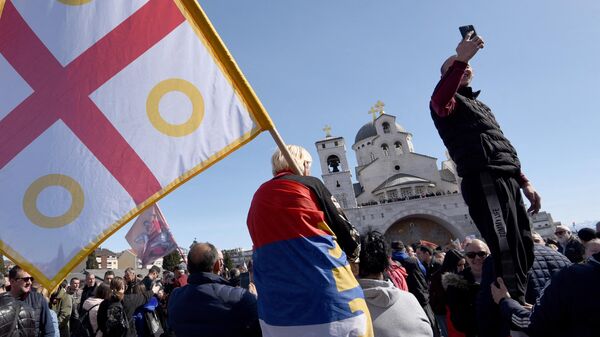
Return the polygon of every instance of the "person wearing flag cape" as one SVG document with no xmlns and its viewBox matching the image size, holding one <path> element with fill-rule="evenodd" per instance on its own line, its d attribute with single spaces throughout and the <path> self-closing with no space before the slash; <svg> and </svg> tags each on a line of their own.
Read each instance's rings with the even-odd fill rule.
<svg viewBox="0 0 600 337">
<path fill-rule="evenodd" d="M 312 159 L 308 151 L 299 146 L 286 145 L 297 167 L 302 169 L 301 175 L 292 173 L 291 166 L 278 148 L 272 158 L 272 171 L 274 178 L 261 185 L 253 197 L 247 220 L 248 228 L 254 245 L 253 260 L 254 281 L 258 295 L 258 310 L 263 336 L 373 336 L 371 321 L 363 293 L 351 270 L 350 263 L 357 261 L 360 250 L 359 234 L 346 218 L 335 199 L 319 179 L 309 176 Z"/>
</svg>

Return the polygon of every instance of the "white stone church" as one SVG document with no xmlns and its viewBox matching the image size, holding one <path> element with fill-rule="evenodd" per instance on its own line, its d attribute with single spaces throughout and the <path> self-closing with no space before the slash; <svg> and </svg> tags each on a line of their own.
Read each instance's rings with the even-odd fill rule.
<svg viewBox="0 0 600 337">
<path fill-rule="evenodd" d="M 423 240 L 430 241 L 442 246 L 457 238 L 462 239 L 468 235 L 480 236 L 468 213 L 468 209 L 460 194 L 459 181 L 454 164 L 450 159 L 441 163 L 441 169 L 437 164 L 437 158 L 415 152 L 412 141 L 413 135 L 396 122 L 396 116 L 383 113 L 383 103 L 377 102 L 375 110 L 371 109 L 374 119 L 360 128 L 351 147 L 355 154 L 358 165 L 354 171 L 358 183 L 352 182 L 352 173 L 348 164 L 345 138 L 331 136 L 327 127 L 327 137 L 316 142 L 324 183 L 339 202 L 349 219 L 361 233 L 371 229 L 379 230 L 389 240 L 399 239 L 408 244 Z"/>
</svg>

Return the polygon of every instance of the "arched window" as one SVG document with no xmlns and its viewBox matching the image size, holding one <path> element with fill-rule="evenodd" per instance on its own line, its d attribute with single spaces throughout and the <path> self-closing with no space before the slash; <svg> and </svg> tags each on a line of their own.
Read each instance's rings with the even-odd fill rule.
<svg viewBox="0 0 600 337">
<path fill-rule="evenodd" d="M 383 151 L 385 157 L 389 156 L 389 151 L 388 151 L 389 149 L 387 144 L 382 144 L 381 147 Z"/>
<path fill-rule="evenodd" d="M 327 163 L 329 172 L 338 172 L 340 171 L 339 166 L 340 166 L 340 162 L 339 158 L 335 155 L 332 155 L 327 158 Z"/>
<path fill-rule="evenodd" d="M 374 154 L 372 153 L 370 153 L 371 162 L 372 160 L 373 162 L 376 158 Z"/>
<path fill-rule="evenodd" d="M 395 152 L 398 156 L 399 155 L 403 153 L 402 146 L 401 142 L 398 141 L 394 143 L 395 148 Z"/>
<path fill-rule="evenodd" d="M 388 133 L 390 133 L 390 124 L 387 122 L 383 122 L 385 123 L 382 123 L 383 132 L 387 134 Z"/>
</svg>

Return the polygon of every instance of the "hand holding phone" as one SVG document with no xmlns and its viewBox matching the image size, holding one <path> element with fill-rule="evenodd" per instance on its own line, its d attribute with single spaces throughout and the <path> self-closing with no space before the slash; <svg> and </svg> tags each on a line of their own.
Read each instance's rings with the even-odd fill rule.
<svg viewBox="0 0 600 337">
<path fill-rule="evenodd" d="M 466 25 L 464 26 L 459 27 L 459 30 L 463 39 L 465 39 L 465 38 L 469 32 L 472 32 L 472 34 L 470 37 L 470 39 L 476 38 L 477 34 L 473 25 Z"/>
<path fill-rule="evenodd" d="M 459 29 L 463 38 L 459 43 L 456 49 L 457 60 L 463 62 L 468 63 L 471 58 L 474 57 L 477 52 L 484 47 L 484 42 L 481 36 L 477 36 L 477 34 L 473 25 L 460 26 Z"/>
</svg>

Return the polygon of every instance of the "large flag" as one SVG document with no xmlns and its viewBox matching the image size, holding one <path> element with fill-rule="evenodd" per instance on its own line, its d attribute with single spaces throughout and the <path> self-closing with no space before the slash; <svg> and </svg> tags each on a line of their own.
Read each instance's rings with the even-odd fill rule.
<svg viewBox="0 0 600 337">
<path fill-rule="evenodd" d="M 174 239 L 171 233 L 168 225 L 164 217 L 157 204 L 154 204 L 138 216 L 138 217 L 128 232 L 125 237 L 128 242 L 139 259 L 140 259 L 143 267 L 153 263 L 157 259 L 169 254 L 178 248 L 177 244 Z"/>
<path fill-rule="evenodd" d="M 0 0 L 0 187 L 0 250 L 27 270 L 46 287 L 52 288 L 105 239 L 142 211 L 175 188 L 253 138 L 262 131 L 273 128 L 272 122 L 208 20 L 195 0 Z"/>
</svg>

